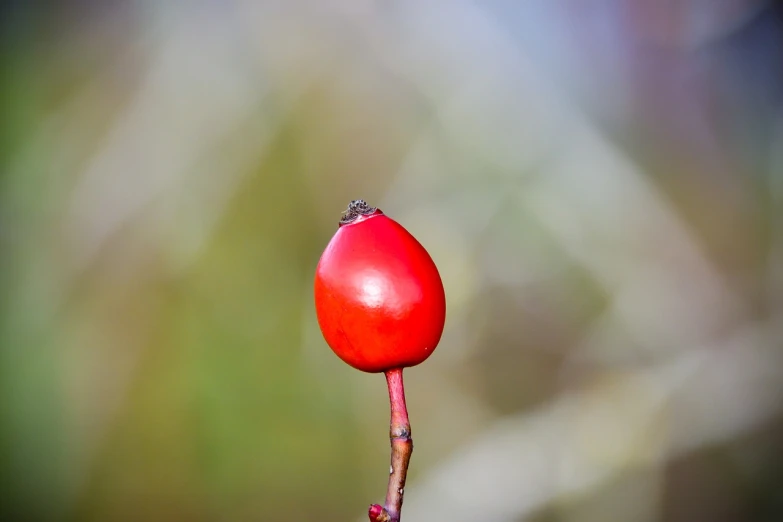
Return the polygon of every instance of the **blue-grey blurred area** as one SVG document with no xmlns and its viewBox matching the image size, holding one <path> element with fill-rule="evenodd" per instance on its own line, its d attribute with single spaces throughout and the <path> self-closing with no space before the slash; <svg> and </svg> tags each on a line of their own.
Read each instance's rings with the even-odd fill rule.
<svg viewBox="0 0 783 522">
<path fill-rule="evenodd" d="M 332 1 L 97 2 L 62 1 L 4 3 L 0 20 L 0 519 L 34 521 L 360 521 L 370 503 L 383 501 L 389 459 L 387 394 L 383 377 L 351 370 L 332 353 L 320 336 L 312 301 L 313 270 L 349 199 L 365 198 L 409 229 L 429 249 L 443 276 L 449 306 L 441 346 L 427 362 L 404 373 L 415 444 L 403 515 L 405 522 L 769 522 L 783 520 L 783 12 L 780 2 L 753 0 Z"/>
</svg>

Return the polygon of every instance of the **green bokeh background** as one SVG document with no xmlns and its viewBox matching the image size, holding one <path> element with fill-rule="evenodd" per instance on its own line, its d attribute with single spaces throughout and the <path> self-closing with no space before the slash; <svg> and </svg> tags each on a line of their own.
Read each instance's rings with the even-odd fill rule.
<svg viewBox="0 0 783 522">
<path fill-rule="evenodd" d="M 387 476 L 387 398 L 383 378 L 351 370 L 331 353 L 317 331 L 312 302 L 313 270 L 348 200 L 363 197 L 402 223 L 429 248 L 445 279 L 449 313 L 443 342 L 428 363 L 405 372 L 416 447 L 409 479 L 411 520 L 558 520 L 778 520 L 783 514 L 780 491 L 782 297 L 783 45 L 779 4 L 747 1 L 716 11 L 629 2 L 601 2 L 587 15 L 574 2 L 429 5 L 338 2 L 176 4 L 59 2 L 8 6 L 3 15 L 0 228 L 0 518 L 7 520 L 283 521 L 360 519 L 367 504 L 381 501 Z M 557 439 L 549 475 L 529 482 L 502 465 L 529 435 L 542 444 Z M 697 376 L 667 388 L 661 409 L 640 410 L 667 382 L 657 370 L 686 366 L 688 354 L 698 354 Z M 596 483 L 573 488 L 554 471 L 574 454 L 574 476 L 607 466 L 612 472 Z M 573 430 L 526 427 L 576 399 Z M 612 438 L 637 421 L 647 427 L 628 449 Z M 724 389 L 715 409 L 708 397 Z"/>
</svg>

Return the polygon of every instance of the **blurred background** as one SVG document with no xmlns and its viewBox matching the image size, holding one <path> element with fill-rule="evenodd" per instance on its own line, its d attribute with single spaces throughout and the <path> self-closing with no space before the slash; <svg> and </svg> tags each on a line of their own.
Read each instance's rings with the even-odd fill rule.
<svg viewBox="0 0 783 522">
<path fill-rule="evenodd" d="M 427 247 L 442 272 L 448 301 L 447 325 L 440 347 L 426 363 L 405 373 L 415 447 L 403 514 L 404 521 L 735 522 L 783 520 L 783 10 L 780 2 L 756 0 L 435 1 L 117 2 L 64 1 L 4 3 L 0 16 L 0 510 L 2 520 L 135 521 L 364 521 L 368 503 L 383 501 L 388 469 L 388 399 L 383 377 L 351 370 L 330 351 L 319 333 L 312 301 L 313 270 L 349 200 L 362 197 L 407 227 Z"/>
</svg>

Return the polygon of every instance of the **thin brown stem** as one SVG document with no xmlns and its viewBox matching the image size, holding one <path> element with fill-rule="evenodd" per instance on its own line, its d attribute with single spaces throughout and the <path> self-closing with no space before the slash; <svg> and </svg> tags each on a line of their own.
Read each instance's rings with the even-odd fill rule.
<svg viewBox="0 0 783 522">
<path fill-rule="evenodd" d="M 399 522 L 408 467 L 413 448 L 413 444 L 405 399 L 402 371 L 400 367 L 385 372 L 389 392 L 391 413 L 390 430 L 391 454 L 391 466 L 386 498 L 384 508 L 374 504 L 370 508 L 369 515 L 371 522 Z"/>
</svg>

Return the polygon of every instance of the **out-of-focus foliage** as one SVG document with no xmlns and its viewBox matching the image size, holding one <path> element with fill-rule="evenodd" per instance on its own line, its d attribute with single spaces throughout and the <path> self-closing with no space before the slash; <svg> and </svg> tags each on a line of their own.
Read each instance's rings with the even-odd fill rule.
<svg viewBox="0 0 783 522">
<path fill-rule="evenodd" d="M 381 501 L 388 457 L 386 393 L 382 376 L 355 372 L 335 358 L 319 335 L 311 301 L 313 269 L 348 200 L 363 197 L 402 223 L 429 249 L 443 274 L 448 301 L 447 327 L 441 345 L 426 365 L 405 371 L 416 446 L 404 512 L 406 521 L 770 521 L 783 519 L 781 460 L 783 433 L 783 18 L 779 1 L 659 2 L 639 0 L 488 2 L 401 2 L 20 2 L 3 10 L 0 98 L 0 519 L 9 520 L 282 521 L 360 519 L 367 503 Z"/>
</svg>

